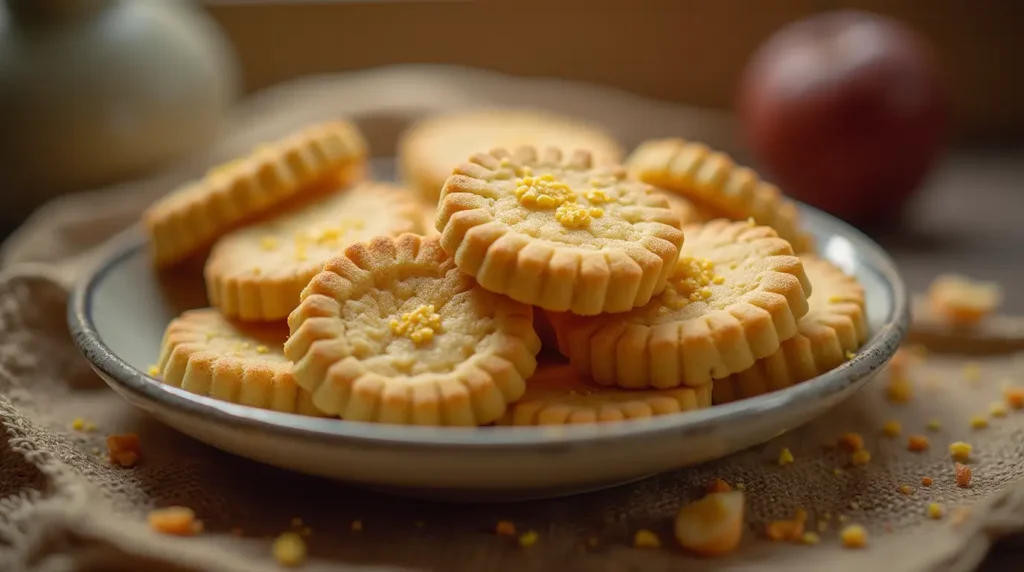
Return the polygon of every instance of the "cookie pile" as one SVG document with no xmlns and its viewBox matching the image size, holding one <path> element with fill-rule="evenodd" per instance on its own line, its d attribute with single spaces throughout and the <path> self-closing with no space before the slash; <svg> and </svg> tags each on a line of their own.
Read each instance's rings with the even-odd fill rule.
<svg viewBox="0 0 1024 572">
<path fill-rule="evenodd" d="M 822 374 L 844 362 L 867 339 L 863 290 L 853 277 L 810 253 L 814 242 L 801 228 L 797 209 L 776 188 L 707 146 L 676 139 L 644 142 L 624 162 L 617 142 L 599 127 L 529 110 L 484 110 L 427 118 L 402 137 L 398 162 L 409 189 L 365 179 L 366 144 L 356 128 L 344 121 L 318 125 L 267 145 L 164 198 L 144 215 L 158 269 L 207 252 L 204 274 L 211 307 L 187 311 L 169 324 L 152 377 L 192 392 L 255 407 L 355 421 L 441 426 L 522 425 L 606 422 L 684 412 L 777 390 Z"/>
</svg>

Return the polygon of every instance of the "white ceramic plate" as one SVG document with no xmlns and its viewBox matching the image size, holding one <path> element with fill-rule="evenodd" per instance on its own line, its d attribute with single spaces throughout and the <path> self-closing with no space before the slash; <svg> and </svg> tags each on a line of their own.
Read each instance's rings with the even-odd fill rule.
<svg viewBox="0 0 1024 572">
<path fill-rule="evenodd" d="M 854 359 L 818 378 L 772 394 L 696 412 L 622 423 L 558 428 L 418 428 L 347 422 L 274 412 L 222 402 L 161 384 L 144 373 L 157 358 L 162 335 L 168 322 L 186 308 L 206 306 L 200 269 L 181 269 L 174 278 L 160 278 L 152 271 L 141 232 L 132 231 L 75 289 L 69 309 L 69 325 L 79 347 L 105 381 L 131 403 L 182 432 L 218 448 L 276 466 L 412 495 L 436 498 L 506 500 L 546 497 L 595 489 L 714 459 L 764 442 L 821 415 L 865 384 L 892 356 L 905 335 L 909 319 L 907 291 L 892 261 L 878 245 L 851 227 L 819 211 L 802 206 L 805 227 L 816 236 L 821 255 L 857 277 L 866 289 L 868 319 L 873 335 Z M 389 171 L 387 162 L 375 164 L 378 177 Z"/>
</svg>

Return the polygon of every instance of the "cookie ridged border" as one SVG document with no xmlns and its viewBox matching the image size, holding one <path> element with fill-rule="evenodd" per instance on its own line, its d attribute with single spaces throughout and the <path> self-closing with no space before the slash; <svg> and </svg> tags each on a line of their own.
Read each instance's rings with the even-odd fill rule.
<svg viewBox="0 0 1024 572">
<path fill-rule="evenodd" d="M 594 315 L 606 312 L 622 312 L 643 304 L 662 291 L 678 257 L 683 238 L 678 218 L 669 208 L 667 199 L 647 185 L 625 181 L 625 172 L 620 166 L 607 171 L 621 184 L 635 185 L 637 225 L 644 225 L 644 236 L 632 246 L 610 249 L 588 250 L 528 236 L 495 219 L 488 210 L 488 194 L 493 193 L 492 180 L 510 180 L 521 168 L 556 169 L 567 171 L 589 171 L 594 167 L 590 152 L 578 150 L 565 160 L 560 149 L 549 147 L 539 154 L 533 146 L 523 146 L 511 153 L 501 148 L 473 155 L 468 163 L 458 166 L 443 188 L 436 223 L 442 246 L 454 259 L 460 270 L 472 276 L 485 288 L 518 301 L 553 311 L 572 311 L 581 315 Z"/>
<path fill-rule="evenodd" d="M 358 176 L 366 158 L 367 145 L 363 136 L 353 124 L 345 121 L 332 121 L 315 125 L 259 148 L 232 164 L 215 168 L 201 179 L 187 184 L 159 200 L 146 210 L 142 218 L 149 239 L 152 261 L 158 268 L 173 265 L 209 245 L 218 237 L 251 217 L 259 215 L 289 198 L 327 178 L 337 177 L 344 181 Z M 190 193 L 201 187 L 207 191 L 191 200 L 181 200 L 181 193 Z"/>
<path fill-rule="evenodd" d="M 757 251 L 762 254 L 769 268 L 753 278 L 759 283 L 728 308 L 714 310 L 693 319 L 652 325 L 629 322 L 631 314 L 584 317 L 566 313 L 552 320 L 559 334 L 559 345 L 579 374 L 591 377 L 599 385 L 617 385 L 631 389 L 676 387 L 680 385 L 699 386 L 751 367 L 756 360 L 770 355 L 778 350 L 781 342 L 797 334 L 797 320 L 808 312 L 807 298 L 811 288 L 799 258 L 793 254 L 792 247 L 771 228 L 718 219 L 702 225 L 691 225 L 684 229 L 688 244 L 700 244 L 704 234 L 719 235 L 727 241 L 759 244 Z"/>
<path fill-rule="evenodd" d="M 713 400 L 718 404 L 756 396 L 779 390 L 815 377 L 837 367 L 847 360 L 846 354 L 857 350 L 868 338 L 868 328 L 865 312 L 864 288 L 855 279 L 827 261 L 805 253 L 801 257 L 805 268 L 815 268 L 817 273 L 829 275 L 827 310 L 807 314 L 798 323 L 798 334 L 782 343 L 778 352 L 758 361 L 750 369 L 714 381 Z M 826 296 L 826 288 L 813 282 L 817 295 Z"/>
<path fill-rule="evenodd" d="M 753 218 L 756 223 L 774 228 L 782 238 L 790 242 L 797 253 L 813 251 L 813 237 L 800 230 L 800 217 L 796 205 L 785 197 L 776 186 L 762 180 L 752 169 L 737 165 L 727 154 L 710 149 L 707 145 L 678 138 L 648 140 L 640 144 L 624 162 L 631 177 L 658 187 L 704 203 L 737 219 Z"/>
<path fill-rule="evenodd" d="M 218 256 L 226 255 L 219 252 L 219 241 L 214 246 L 204 268 L 204 275 L 209 302 L 227 317 L 250 321 L 264 321 L 285 319 L 297 305 L 302 290 L 322 268 L 322 263 L 309 261 L 292 276 L 285 278 L 271 278 L 266 275 L 254 275 L 250 272 L 227 275 L 216 271 Z M 303 209 L 332 199 L 336 193 L 378 193 L 383 195 L 381 208 L 393 211 L 395 221 L 387 235 L 394 236 L 408 232 L 418 232 L 422 224 L 422 208 L 411 194 L 400 187 L 386 183 L 364 182 L 347 189 L 342 189 L 309 205 L 303 205 Z"/>
<path fill-rule="evenodd" d="M 233 357 L 212 353 L 205 344 L 207 330 L 203 330 L 200 320 L 207 320 L 210 313 L 221 319 L 212 307 L 186 311 L 170 322 L 163 335 L 160 357 L 157 366 L 158 378 L 162 383 L 194 393 L 237 404 L 276 411 L 316 416 L 323 415 L 313 406 L 310 394 L 300 389 L 293 376 L 289 364 L 272 362 L 257 367 Z"/>
<path fill-rule="evenodd" d="M 503 415 L 508 405 L 521 397 L 525 390 L 525 380 L 534 374 L 540 342 L 533 328 L 533 308 L 472 285 L 474 295 L 491 297 L 497 328 L 477 346 L 489 346 L 491 351 L 475 353 L 449 373 L 418 374 L 420 384 L 404 386 L 402 391 L 389 392 L 389 378 L 368 370 L 361 359 L 355 356 L 346 338 L 346 323 L 341 316 L 344 301 L 375 288 L 374 275 L 408 264 L 432 268 L 440 276 L 459 275 L 452 259 L 440 248 L 439 238 L 404 234 L 396 238 L 380 237 L 350 246 L 343 255 L 331 260 L 303 291 L 301 302 L 288 318 L 291 334 L 284 347 L 285 355 L 295 363 L 293 370 L 299 385 L 312 394 L 314 404 L 323 412 L 349 420 L 404 424 L 460 426 L 482 425 L 495 421 Z"/>
</svg>

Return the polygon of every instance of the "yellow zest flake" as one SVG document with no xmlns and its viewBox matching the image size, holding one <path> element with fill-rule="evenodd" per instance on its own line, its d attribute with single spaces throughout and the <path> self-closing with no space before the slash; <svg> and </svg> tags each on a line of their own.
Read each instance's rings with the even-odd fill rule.
<svg viewBox="0 0 1024 572">
<path fill-rule="evenodd" d="M 636 548 L 655 548 L 653 549 L 661 548 L 660 538 L 653 532 L 642 528 L 635 533 L 633 546 Z"/>
<path fill-rule="evenodd" d="M 803 544 L 812 545 L 818 544 L 820 541 L 820 536 L 814 532 L 808 531 L 804 532 L 800 539 Z"/>
<path fill-rule="evenodd" d="M 989 413 L 994 417 L 1004 417 L 1007 415 L 1008 411 L 1005 404 L 1002 402 L 992 402 L 989 407 Z"/>
<path fill-rule="evenodd" d="M 933 420 L 929 420 L 926 426 L 927 429 L 934 432 L 939 431 L 941 427 L 941 423 L 936 419 L 931 419 Z"/>
<path fill-rule="evenodd" d="M 149 376 L 154 377 L 158 376 L 160 372 L 160 368 L 156 365 L 152 365 L 148 368 L 147 372 Z"/>
<path fill-rule="evenodd" d="M 268 353 L 269 352 L 269 348 L 267 346 L 263 345 L 258 345 L 255 349 L 257 353 L 264 354 Z"/>
<path fill-rule="evenodd" d="M 586 192 L 584 196 L 590 203 L 595 204 L 601 204 L 609 202 L 612 200 L 603 190 L 599 189 L 593 189 Z"/>
<path fill-rule="evenodd" d="M 943 515 L 943 511 L 942 507 L 937 503 L 933 502 L 928 505 L 927 509 L 927 513 L 930 518 L 936 520 L 941 519 Z"/>
<path fill-rule="evenodd" d="M 533 546 L 537 541 L 539 537 L 537 532 L 530 530 L 523 534 L 519 537 L 518 542 L 521 547 L 526 548 Z"/>
<path fill-rule="evenodd" d="M 725 280 L 726 279 L 722 276 L 718 275 L 719 276 L 715 276 L 712 280 L 712 283 L 716 285 L 720 285 L 724 284 Z"/>
<path fill-rule="evenodd" d="M 854 358 L 856 354 L 855 353 L 851 351 L 846 351 L 845 356 L 848 361 L 854 359 Z"/>
<path fill-rule="evenodd" d="M 949 452 L 954 459 L 960 461 L 967 461 L 972 450 L 972 446 L 966 442 L 958 441 L 949 445 Z"/>
<path fill-rule="evenodd" d="M 72 424 L 72 428 L 77 431 L 82 431 L 85 427 L 85 422 L 82 418 L 78 417 L 73 420 Z"/>
<path fill-rule="evenodd" d="M 901 494 L 908 495 L 912 494 L 913 490 L 913 488 L 908 484 L 901 484 L 898 488 L 898 490 Z"/>
<path fill-rule="evenodd" d="M 895 437 L 901 435 L 902 428 L 900 422 L 895 420 L 890 420 L 885 423 L 882 430 L 885 435 L 891 437 Z"/>
<path fill-rule="evenodd" d="M 516 528 L 514 523 L 510 521 L 503 521 L 505 520 L 497 522 L 495 529 L 495 534 L 503 536 L 514 536 L 516 533 Z"/>
<path fill-rule="evenodd" d="M 839 535 L 845 548 L 861 548 L 867 545 L 867 533 L 863 526 L 857 525 L 851 525 L 844 528 Z"/>
<path fill-rule="evenodd" d="M 536 177 L 528 176 L 516 180 L 515 196 L 521 205 L 525 207 L 533 207 L 545 209 L 554 209 L 567 202 L 575 202 L 576 194 L 567 184 L 556 181 L 551 174 Z"/>
<path fill-rule="evenodd" d="M 307 548 L 305 542 L 300 535 L 294 532 L 286 532 L 277 537 L 273 543 L 272 550 L 275 560 L 283 566 L 292 567 L 299 566 L 305 562 L 307 552 Z"/>
<path fill-rule="evenodd" d="M 271 235 L 265 235 L 260 238 L 260 248 L 266 251 L 271 251 L 277 248 L 280 244 L 278 238 Z"/>
<path fill-rule="evenodd" d="M 601 218 L 605 213 L 604 209 L 596 207 L 591 207 L 588 211 L 592 218 Z"/>
<path fill-rule="evenodd" d="M 855 466 L 860 466 L 866 464 L 870 461 L 871 457 L 870 452 L 865 449 L 862 449 L 855 452 L 851 457 L 851 463 Z"/>
<path fill-rule="evenodd" d="M 555 217 L 562 226 L 572 229 L 585 227 L 590 224 L 592 217 L 590 210 L 574 202 L 564 202 L 558 206 L 555 213 Z"/>
<path fill-rule="evenodd" d="M 411 312 L 402 314 L 400 320 L 390 319 L 390 329 L 393 334 L 407 336 L 416 344 L 428 343 L 432 340 L 436 332 L 441 329 L 441 316 L 435 312 L 434 304 L 421 305 Z"/>
<path fill-rule="evenodd" d="M 970 423 L 971 427 L 975 429 L 980 429 L 987 428 L 989 423 L 987 418 L 983 415 L 976 415 L 971 418 Z"/>
<path fill-rule="evenodd" d="M 794 457 L 788 448 L 783 448 L 780 453 L 778 459 L 778 465 L 782 466 L 793 463 L 795 459 Z"/>
</svg>

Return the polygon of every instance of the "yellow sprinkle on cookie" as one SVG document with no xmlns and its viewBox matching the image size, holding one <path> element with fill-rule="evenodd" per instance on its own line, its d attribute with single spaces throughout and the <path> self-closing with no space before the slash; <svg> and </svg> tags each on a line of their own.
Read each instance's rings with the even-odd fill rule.
<svg viewBox="0 0 1024 572">
<path fill-rule="evenodd" d="M 170 266 L 211 245 L 217 238 L 253 217 L 262 215 L 292 197 L 323 185 L 348 182 L 361 174 L 365 162 L 366 143 L 356 127 L 346 121 L 331 121 L 306 128 L 282 139 L 260 147 L 248 155 L 210 170 L 203 178 L 180 187 L 156 202 L 145 211 L 142 218 L 149 239 L 153 262 L 158 267 Z"/>
<path fill-rule="evenodd" d="M 794 255 L 791 246 L 768 227 L 720 220 L 686 227 L 684 250 L 665 290 L 643 306 L 626 312 L 587 317 L 567 314 L 555 323 L 560 345 L 576 369 L 602 385 L 617 385 L 628 388 L 699 386 L 750 368 L 755 361 L 779 351 L 780 342 L 797 335 L 797 321 L 809 311 L 806 295 L 811 289 L 800 259 Z"/>
<path fill-rule="evenodd" d="M 751 218 L 758 224 L 773 227 L 782 238 L 790 242 L 797 253 L 813 251 L 813 238 L 800 230 L 799 214 L 795 204 L 785 198 L 775 186 L 761 180 L 753 170 L 736 165 L 728 155 L 711 149 L 700 143 L 673 138 L 650 140 L 638 146 L 626 160 L 626 166 L 631 176 L 642 181 L 679 194 L 698 204 L 709 213 L 708 218 L 723 217 L 738 221 Z"/>
<path fill-rule="evenodd" d="M 284 347 L 285 355 L 295 363 L 294 372 L 299 384 L 311 393 L 314 404 L 322 411 L 348 420 L 417 425 L 470 426 L 490 423 L 503 416 L 508 405 L 523 396 L 525 380 L 534 374 L 540 342 L 533 328 L 533 308 L 487 291 L 457 269 L 453 260 L 440 248 L 439 238 L 405 234 L 395 238 L 379 237 L 347 247 L 344 254 L 329 261 L 303 291 L 300 304 L 289 317 L 290 335 Z"/>
<path fill-rule="evenodd" d="M 235 230 L 216 241 L 204 269 L 209 302 L 227 317 L 253 321 L 285 319 L 297 304 L 301 291 L 327 260 L 343 251 L 348 245 L 378 236 L 396 236 L 404 232 L 419 232 L 423 214 L 413 195 L 405 189 L 384 183 L 364 182 L 349 188 L 310 198 L 264 221 Z"/>
<path fill-rule="evenodd" d="M 469 162 L 459 166 L 445 184 L 436 221 L 444 250 L 453 256 L 458 269 L 474 277 L 486 289 L 547 310 L 587 315 L 625 311 L 644 304 L 663 290 L 684 238 L 678 221 L 663 195 L 644 184 L 628 180 L 620 167 L 595 167 L 589 152 L 579 150 L 567 158 L 555 147 L 539 152 L 532 147 L 522 147 L 510 153 L 502 149 L 472 156 Z"/>
<path fill-rule="evenodd" d="M 798 334 L 783 342 L 777 352 L 756 362 L 753 367 L 725 378 L 714 380 L 714 403 L 724 403 L 760 395 L 785 388 L 820 375 L 842 364 L 847 352 L 858 350 L 868 336 L 863 288 L 857 280 L 829 262 L 813 255 L 805 254 L 800 256 L 806 274 L 812 285 L 814 293 L 808 298 L 809 310 L 798 322 Z"/>
<path fill-rule="evenodd" d="M 403 135 L 398 144 L 397 157 L 401 177 L 418 191 L 422 198 L 432 203 L 437 203 L 443 185 L 455 168 L 476 151 L 500 147 L 508 149 L 529 145 L 541 147 L 552 146 L 568 149 L 583 148 L 593 152 L 597 163 L 619 164 L 624 156 L 622 148 L 602 127 L 579 120 L 545 111 L 519 108 L 489 109 L 484 108 L 461 111 L 429 117 L 417 122 Z"/>
<path fill-rule="evenodd" d="M 627 390 L 611 387 L 601 387 L 582 379 L 568 363 L 557 362 L 541 363 L 535 375 L 528 380 L 526 392 L 522 398 L 511 407 L 498 424 L 505 425 L 552 425 L 615 422 L 632 419 L 641 419 L 710 407 L 711 391 L 710 385 L 694 388 L 687 387 L 659 390 Z"/>
<path fill-rule="evenodd" d="M 282 347 L 288 331 L 282 324 L 243 324 L 229 321 L 212 308 L 188 310 L 170 322 L 164 335 L 157 369 L 162 382 L 191 392 L 234 403 L 271 410 L 308 415 L 321 415 L 313 406 L 309 394 L 301 390 L 292 375 L 290 362 L 284 357 Z"/>
</svg>

